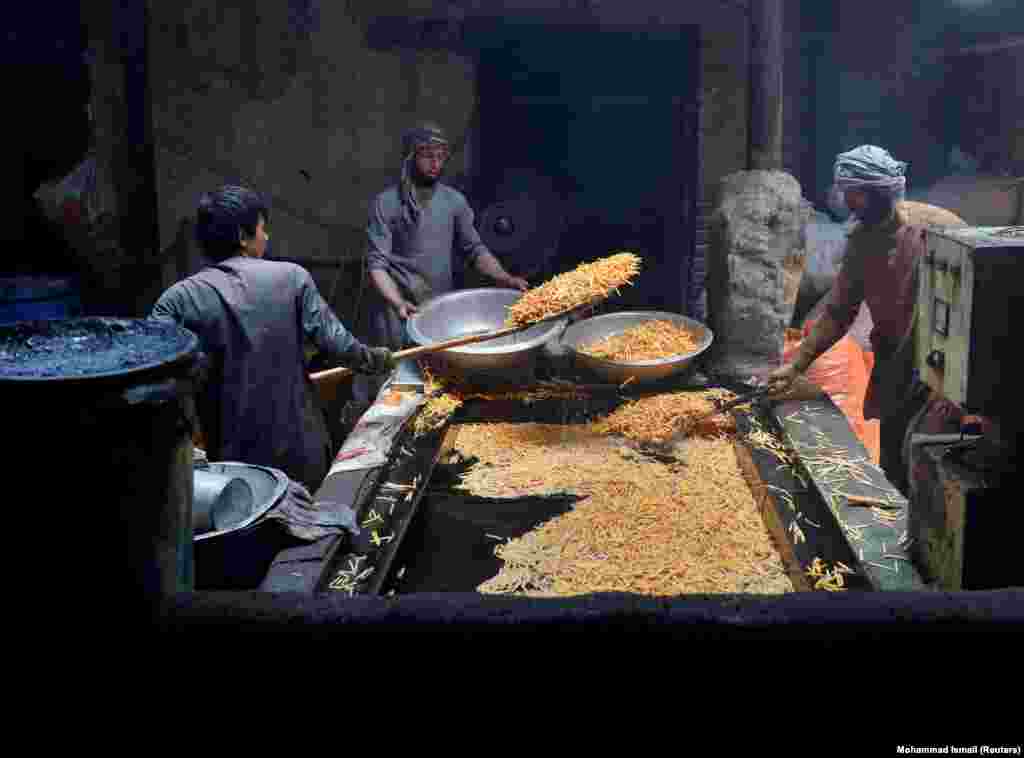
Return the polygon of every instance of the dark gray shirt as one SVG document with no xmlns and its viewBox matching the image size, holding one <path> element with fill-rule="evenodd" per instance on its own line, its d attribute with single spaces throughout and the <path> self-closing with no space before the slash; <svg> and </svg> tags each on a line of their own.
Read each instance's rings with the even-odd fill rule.
<svg viewBox="0 0 1024 758">
<path fill-rule="evenodd" d="M 423 208 L 418 226 L 412 228 L 405 219 L 397 186 L 389 188 L 375 197 L 369 214 L 367 264 L 369 270 L 384 270 L 389 274 L 407 300 L 417 303 L 452 290 L 454 265 L 470 265 L 486 249 L 474 225 L 474 214 L 465 197 L 453 187 L 438 183 L 429 204 Z M 368 304 L 369 322 L 368 342 L 375 345 L 385 345 L 398 350 L 402 345 L 401 326 L 391 308 L 372 287 Z"/>
<path fill-rule="evenodd" d="M 349 333 L 321 296 L 309 272 L 295 264 L 233 256 L 171 286 L 157 301 L 150 318 L 172 320 L 197 334 L 209 363 L 209 377 L 198 397 L 200 421 L 211 460 L 235 461 L 278 468 L 315 492 L 330 465 L 330 439 L 305 367 L 304 336 L 333 359 L 351 366 L 365 360 L 365 347 Z"/>
<path fill-rule="evenodd" d="M 412 289 L 410 274 L 424 278 L 434 294 L 442 294 L 451 290 L 453 285 L 453 261 L 457 258 L 460 264 L 471 264 L 486 248 L 474 226 L 474 214 L 465 197 L 452 187 L 438 183 L 429 204 L 423 209 L 418 226 L 412 228 L 404 222 L 397 186 L 376 195 L 368 224 L 368 269 L 385 269 L 402 289 Z"/>
</svg>

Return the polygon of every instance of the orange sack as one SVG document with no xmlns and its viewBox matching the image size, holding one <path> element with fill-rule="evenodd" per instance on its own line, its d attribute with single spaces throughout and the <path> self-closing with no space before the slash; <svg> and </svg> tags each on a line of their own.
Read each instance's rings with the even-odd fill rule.
<svg viewBox="0 0 1024 758">
<path fill-rule="evenodd" d="M 868 363 L 862 348 L 851 336 L 845 336 L 828 351 L 819 357 L 807 370 L 806 378 L 826 393 L 845 415 L 854 433 L 866 448 L 872 460 L 877 463 L 879 458 L 879 425 L 877 421 L 866 422 L 863 415 L 863 407 L 869 379 Z M 805 325 L 802 336 L 798 331 L 792 330 L 787 335 L 783 359 L 788 362 L 794 358 L 803 338 L 813 326 L 813 322 Z"/>
</svg>

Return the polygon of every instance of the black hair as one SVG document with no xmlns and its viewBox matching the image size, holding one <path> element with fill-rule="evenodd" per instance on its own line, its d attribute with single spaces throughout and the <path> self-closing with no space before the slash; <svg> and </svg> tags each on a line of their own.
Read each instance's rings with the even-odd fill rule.
<svg viewBox="0 0 1024 758">
<path fill-rule="evenodd" d="M 263 196 L 248 188 L 236 185 L 226 185 L 213 192 L 205 193 L 200 199 L 197 210 L 196 229 L 196 240 L 207 257 L 218 262 L 238 254 L 241 248 L 240 237 L 243 233 L 248 237 L 254 236 L 260 221 L 269 222 L 269 207 Z"/>
</svg>

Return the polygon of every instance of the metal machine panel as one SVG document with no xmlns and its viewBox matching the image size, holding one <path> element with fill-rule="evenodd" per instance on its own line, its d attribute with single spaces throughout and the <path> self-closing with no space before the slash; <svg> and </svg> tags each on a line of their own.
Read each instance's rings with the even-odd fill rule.
<svg viewBox="0 0 1024 758">
<path fill-rule="evenodd" d="M 922 264 L 919 281 L 916 364 L 923 378 L 936 392 L 971 412 L 999 416 L 998 409 L 1009 402 L 1010 388 L 1002 379 L 1004 362 L 1012 362 L 1024 346 L 1024 342 L 1015 337 L 1024 318 L 1024 237 L 1019 228 L 974 227 L 955 229 L 933 229 L 928 231 L 926 256 Z"/>
</svg>

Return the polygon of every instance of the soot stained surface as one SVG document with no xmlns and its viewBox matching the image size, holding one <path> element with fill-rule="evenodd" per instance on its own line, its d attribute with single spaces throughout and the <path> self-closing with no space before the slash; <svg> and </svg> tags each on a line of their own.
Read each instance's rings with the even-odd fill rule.
<svg viewBox="0 0 1024 758">
<path fill-rule="evenodd" d="M 47 378 L 96 376 L 156 365 L 177 355 L 191 346 L 194 338 L 173 324 L 157 321 L 104 318 L 84 318 L 55 321 L 28 321 L 0 327 L 0 378 Z"/>
<path fill-rule="evenodd" d="M 542 497 L 496 498 L 433 495 L 424 502 L 402 549 L 403 554 L 398 563 L 409 567 L 395 589 L 402 593 L 427 592 L 474 592 L 478 585 L 498 574 L 503 562 L 495 556 L 495 548 L 502 542 L 519 537 L 541 524 L 568 511 L 577 498 L 571 495 Z"/>
<path fill-rule="evenodd" d="M 396 559 L 394 566 L 407 568 L 402 578 L 393 580 L 392 586 L 398 594 L 430 592 L 475 592 L 478 585 L 499 573 L 503 563 L 494 553 L 499 541 L 520 537 L 539 525 L 568 511 L 580 497 L 572 494 L 510 498 L 477 497 L 440 486 L 455 484 L 453 472 L 440 465 L 436 468 L 432 484 L 436 487 L 426 495 Z"/>
</svg>

